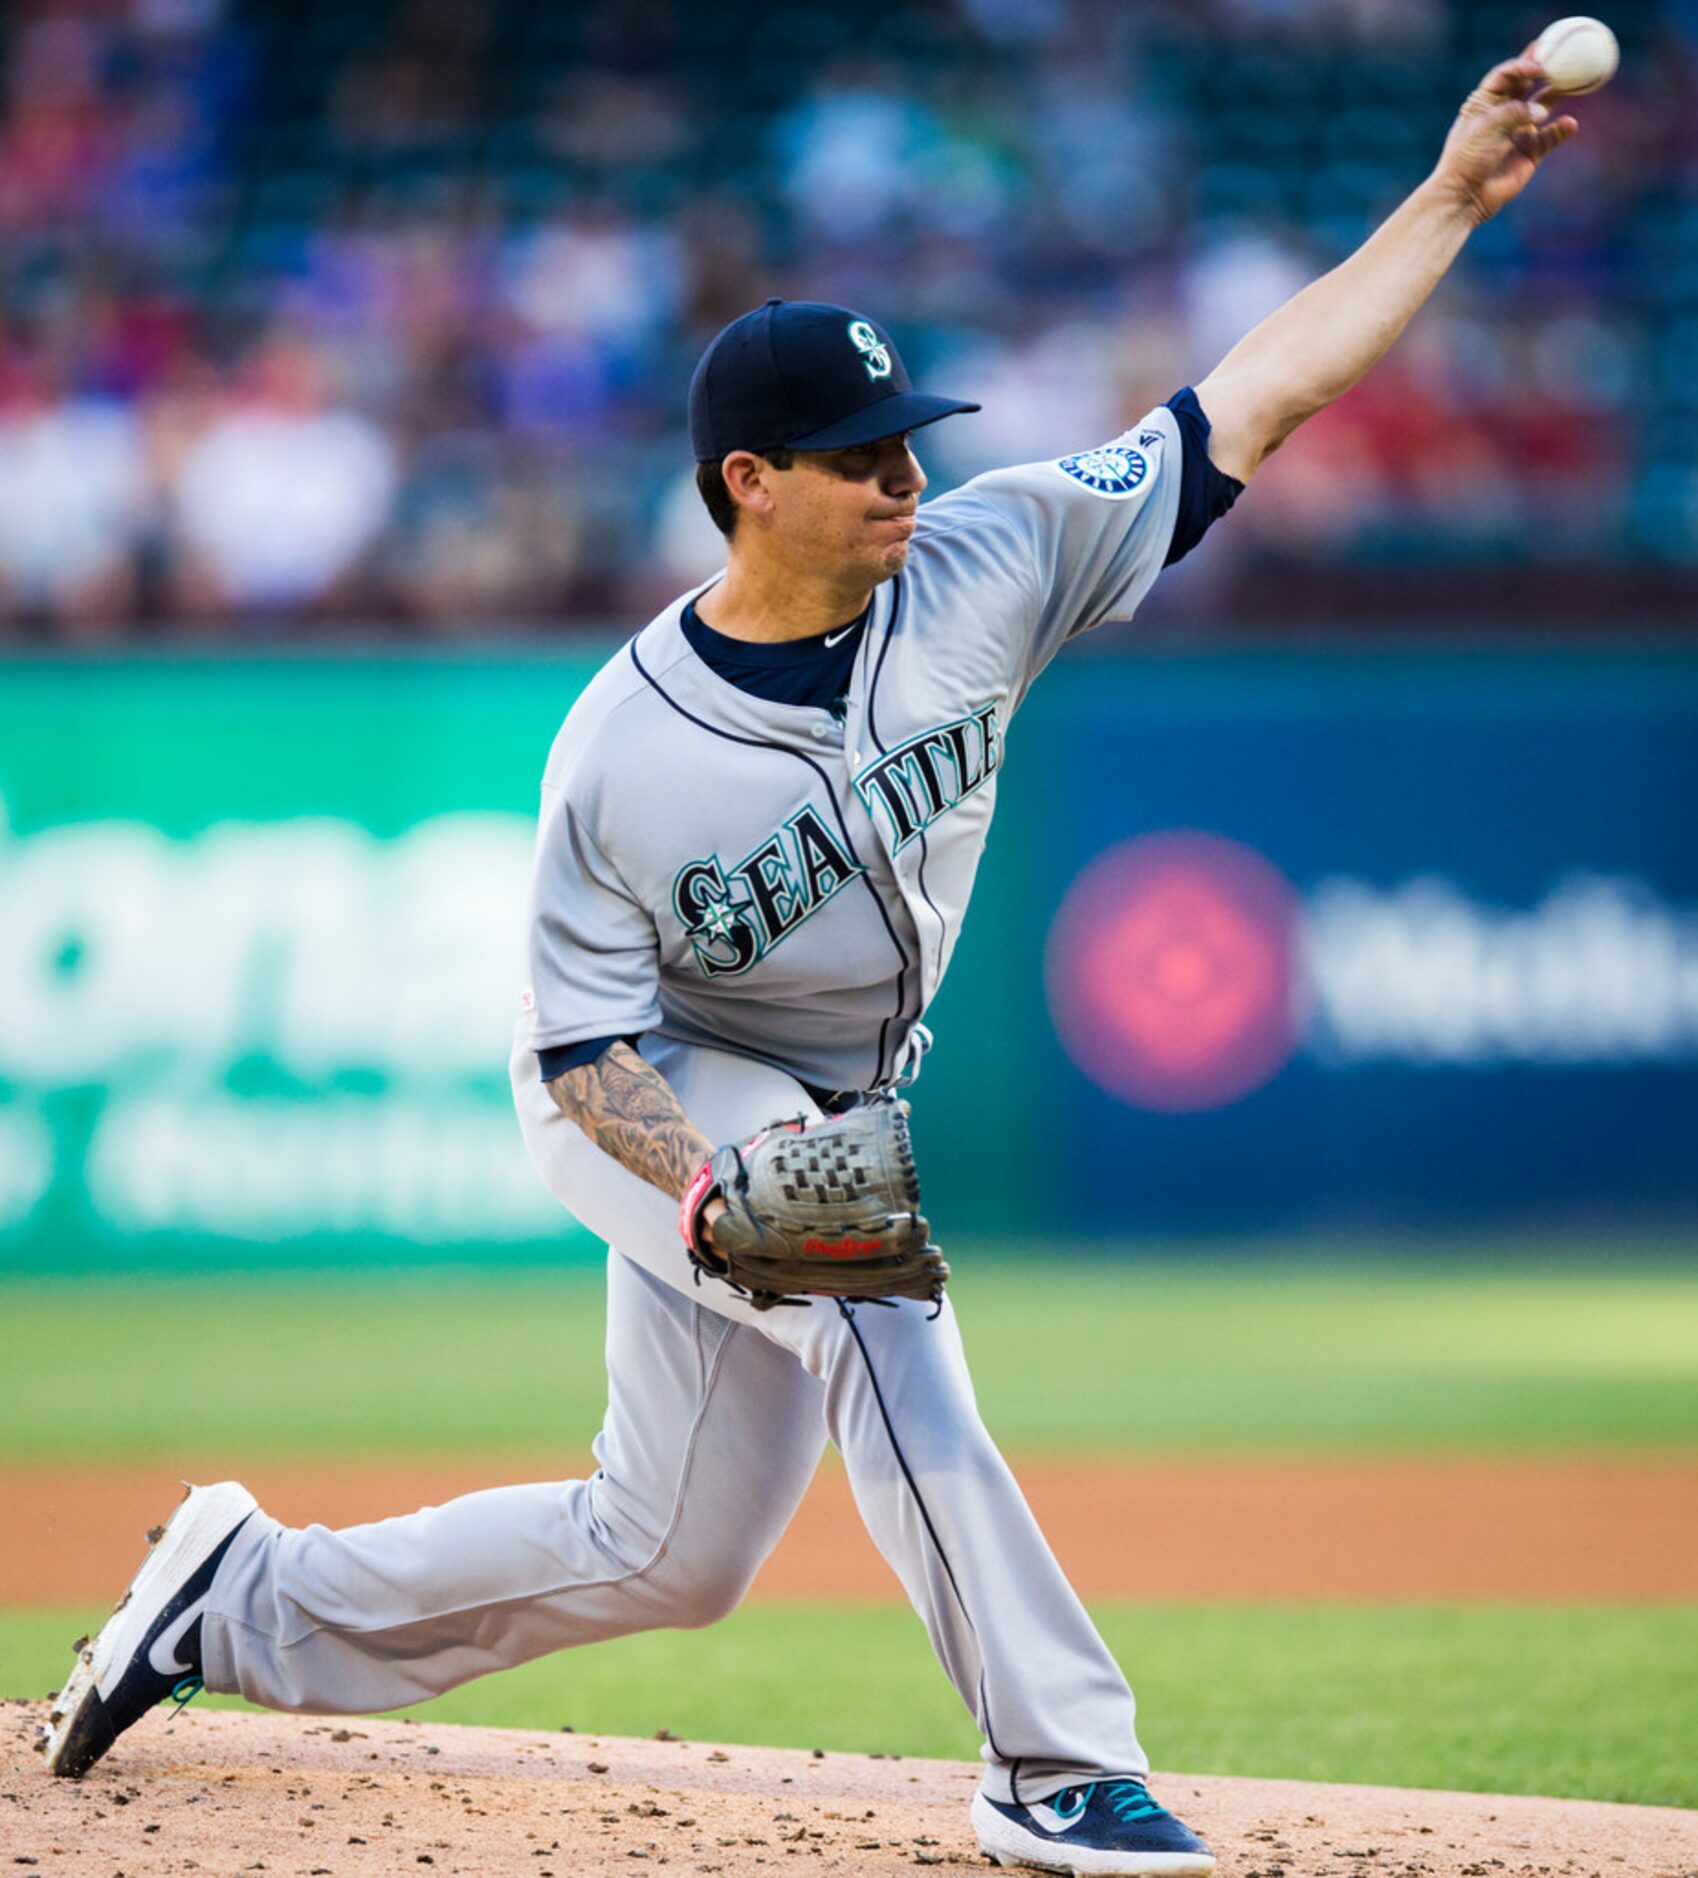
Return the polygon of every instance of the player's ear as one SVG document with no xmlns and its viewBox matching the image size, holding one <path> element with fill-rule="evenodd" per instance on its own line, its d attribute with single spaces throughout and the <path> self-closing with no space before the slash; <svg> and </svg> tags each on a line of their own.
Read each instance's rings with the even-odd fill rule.
<svg viewBox="0 0 1698 1878">
<path fill-rule="evenodd" d="M 758 520 L 768 518 L 772 512 L 774 496 L 773 485 L 774 465 L 754 452 L 739 449 L 728 454 L 722 461 L 721 472 L 727 490 L 739 511 L 747 511 Z"/>
</svg>

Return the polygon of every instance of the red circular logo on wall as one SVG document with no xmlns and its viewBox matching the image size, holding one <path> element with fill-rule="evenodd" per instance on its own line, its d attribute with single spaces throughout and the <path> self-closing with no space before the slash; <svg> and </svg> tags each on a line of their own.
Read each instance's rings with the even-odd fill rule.
<svg viewBox="0 0 1698 1878">
<path fill-rule="evenodd" d="M 1295 890 L 1263 856 L 1223 837 L 1175 830 L 1132 839 L 1099 854 L 1072 883 L 1052 926 L 1046 954 L 1047 999 L 1057 1033 L 1071 1060 L 1098 1085 L 1128 1103 L 1170 1113 L 1227 1105 L 1270 1079 L 1289 1058 L 1298 1039 L 1292 961 L 1299 908 Z"/>
</svg>

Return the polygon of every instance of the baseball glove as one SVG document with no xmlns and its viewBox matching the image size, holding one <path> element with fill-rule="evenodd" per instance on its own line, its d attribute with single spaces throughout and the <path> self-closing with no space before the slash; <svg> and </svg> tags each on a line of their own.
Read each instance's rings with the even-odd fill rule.
<svg viewBox="0 0 1698 1878">
<path fill-rule="evenodd" d="M 806 1302 L 809 1295 L 855 1300 L 925 1299 L 940 1304 L 949 1271 L 919 1211 L 920 1195 L 910 1136 L 908 1103 L 886 1092 L 839 1116 L 810 1124 L 800 1117 L 772 1124 L 744 1143 L 721 1146 L 696 1176 L 682 1202 L 680 1229 L 700 1283 L 703 1273 L 730 1284 L 759 1310 Z M 702 1217 L 715 1198 L 726 1203 L 708 1235 Z"/>
</svg>

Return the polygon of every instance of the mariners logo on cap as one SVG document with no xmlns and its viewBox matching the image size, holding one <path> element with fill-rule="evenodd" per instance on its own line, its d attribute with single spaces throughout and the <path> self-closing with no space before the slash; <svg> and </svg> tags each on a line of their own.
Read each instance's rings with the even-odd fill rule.
<svg viewBox="0 0 1698 1878">
<path fill-rule="evenodd" d="M 863 364 L 869 377 L 876 381 L 889 377 L 892 371 L 892 359 L 890 350 L 871 323 L 863 319 L 855 319 L 848 324 L 847 333 L 853 343 L 863 356 Z"/>
<path fill-rule="evenodd" d="M 1148 460 L 1139 450 L 1116 444 L 1060 459 L 1056 466 L 1061 472 L 1105 499 L 1119 499 L 1131 495 L 1144 481 L 1148 472 Z"/>
</svg>

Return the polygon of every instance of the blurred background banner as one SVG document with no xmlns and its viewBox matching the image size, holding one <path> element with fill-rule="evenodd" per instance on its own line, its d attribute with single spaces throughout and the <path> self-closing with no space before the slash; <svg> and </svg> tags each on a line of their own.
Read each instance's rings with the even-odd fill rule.
<svg viewBox="0 0 1698 1878">
<path fill-rule="evenodd" d="M 1429 654 L 1381 651 L 1077 661 L 1047 675 L 1016 723 L 979 897 L 931 1020 L 940 1037 L 920 1092 L 928 1180 L 948 1187 L 974 1231 L 1074 1235 L 1691 1224 L 1698 1214 L 1698 659 L 1689 654 Z M 1035 1150 L 975 1167 L 950 1156 L 949 1114 L 967 1110 Z"/>
<path fill-rule="evenodd" d="M 1017 719 L 977 903 L 933 1019 L 939 1040 L 916 1096 L 931 1212 L 956 1233 L 1073 1239 L 1339 1229 L 1679 1226 L 1698 1216 L 1698 841 L 1698 654 L 1409 653 L 1079 659 L 1049 674 Z M 506 1052 L 517 1005 L 537 774 L 552 731 L 596 659 L 32 661 L 10 667 L 0 697 L 0 1267 L 25 1271 L 139 1264 L 229 1266 L 597 1256 L 599 1250 L 546 1195 L 522 1153 L 506 1087 Z M 987 1133 L 1032 1152 L 974 1155 Z"/>
<path fill-rule="evenodd" d="M 523 926 L 540 765 L 558 720 L 593 666 L 579 659 L 550 665 L 364 662 L 16 665 L 0 690 L 0 1265 L 25 1271 L 128 1262 L 233 1266 L 571 1254 L 590 1245 L 543 1190 L 521 1149 L 507 1085 L 506 1056 L 524 977 Z"/>
</svg>

